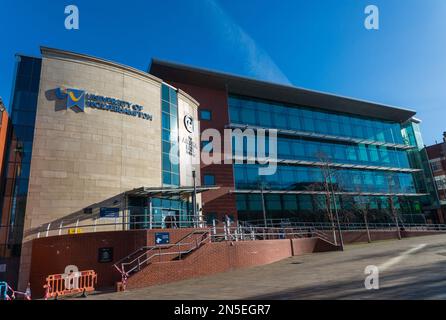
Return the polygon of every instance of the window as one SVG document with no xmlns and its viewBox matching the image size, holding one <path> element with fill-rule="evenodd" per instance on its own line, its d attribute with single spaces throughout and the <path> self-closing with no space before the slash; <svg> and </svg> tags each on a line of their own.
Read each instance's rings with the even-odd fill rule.
<svg viewBox="0 0 446 320">
<path fill-rule="evenodd" d="M 441 190 L 445 190 L 446 188 L 446 176 L 442 175 L 444 176 L 436 176 L 435 179 L 437 186 L 437 188 Z"/>
<path fill-rule="evenodd" d="M 203 178 L 203 182 L 205 186 L 214 186 L 215 184 L 215 176 L 213 175 L 205 174 Z"/>
<path fill-rule="evenodd" d="M 321 110 L 309 109 L 303 106 L 284 104 L 234 95 L 229 97 L 229 107 L 231 122 L 236 122 L 251 125 L 255 125 L 267 127 L 315 132 L 323 134 L 361 138 L 393 143 L 402 143 L 401 127 L 399 123 L 394 123 L 367 119 L 363 117 L 336 114 Z"/>
<path fill-rule="evenodd" d="M 171 154 L 172 148 L 178 145 L 178 124 L 177 93 L 175 89 L 163 84 L 161 88 L 162 106 L 162 133 L 161 137 L 162 141 L 162 149 L 163 155 L 162 162 L 163 176 L 162 174 L 163 181 L 163 185 L 172 186 L 179 186 L 179 166 L 177 163 L 179 154 Z"/>
<path fill-rule="evenodd" d="M 209 110 L 200 110 L 200 120 L 204 120 L 208 121 L 212 120 L 212 112 Z"/>
<path fill-rule="evenodd" d="M 442 171 L 442 165 L 440 160 L 431 160 L 431 165 L 432 169 L 434 172 L 437 171 Z"/>
</svg>

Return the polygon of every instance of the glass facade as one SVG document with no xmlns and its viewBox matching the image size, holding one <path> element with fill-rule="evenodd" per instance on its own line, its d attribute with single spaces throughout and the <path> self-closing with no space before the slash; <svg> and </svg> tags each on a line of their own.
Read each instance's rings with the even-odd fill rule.
<svg viewBox="0 0 446 320">
<path fill-rule="evenodd" d="M 364 139 L 390 143 L 403 144 L 400 124 L 345 114 L 338 114 L 301 106 L 290 105 L 274 102 L 231 95 L 229 98 L 230 122 L 270 128 L 283 129 L 310 132 L 352 138 Z"/>
<path fill-rule="evenodd" d="M 301 221 L 323 221 L 327 220 L 326 193 L 327 185 L 337 193 L 335 198 L 344 221 L 362 222 L 361 210 L 356 201 L 360 193 L 370 193 L 374 195 L 364 196 L 370 213 L 369 220 L 377 222 L 392 221 L 389 203 L 391 193 L 395 209 L 401 213 L 401 220 L 408 222 L 425 222 L 421 204 L 424 202 L 421 193 L 426 191 L 423 172 L 402 172 L 406 169 L 423 169 L 421 162 L 412 160 L 419 153 L 417 147 L 421 136 L 413 126 L 409 128 L 403 124 L 388 121 L 332 112 L 311 108 L 234 95 L 230 95 L 229 102 L 230 124 L 254 126 L 265 128 L 291 130 L 332 136 L 328 138 L 320 137 L 308 137 L 286 134 L 280 131 L 277 140 L 277 157 L 279 161 L 275 175 L 259 176 L 260 165 L 244 163 L 234 165 L 234 176 L 237 199 L 237 209 L 240 220 L 261 220 L 263 216 L 261 194 L 244 192 L 259 191 L 261 184 L 267 192 L 265 196 L 265 207 L 268 218 L 295 219 Z M 297 160 L 323 163 L 323 166 L 299 164 L 282 164 L 280 160 Z M 345 142 L 342 138 L 362 139 L 361 143 Z M 282 194 L 283 191 L 300 191 L 304 194 Z M 324 165 L 343 164 L 344 168 L 330 166 L 328 170 Z M 246 155 L 247 142 L 245 138 L 242 154 Z M 394 147 L 379 145 L 384 143 L 399 144 Z M 241 148 L 233 143 L 233 152 Z M 355 168 L 358 164 L 369 168 Z M 412 147 L 406 149 L 401 146 Z M 331 177 L 327 179 L 327 172 Z"/>
<path fill-rule="evenodd" d="M 329 222 L 326 210 L 326 201 L 324 195 L 286 194 L 265 194 L 265 207 L 268 219 L 278 219 L 286 221 L 305 222 L 315 221 L 318 222 Z M 339 210 L 339 214 L 341 222 L 363 222 L 362 210 L 366 207 L 368 219 L 369 223 L 390 223 L 394 222 L 390 209 L 388 197 L 380 196 L 370 196 L 365 200 L 355 196 L 344 195 L 336 197 L 337 206 Z M 239 219 L 246 220 L 253 222 L 263 223 L 263 218 L 261 198 L 261 194 L 237 194 L 236 197 L 237 208 Z M 402 218 L 405 223 L 427 223 L 422 212 L 422 207 L 420 201 L 411 197 L 397 197 L 394 199 L 395 209 Z M 366 205 L 356 205 L 365 201 Z"/>
<path fill-rule="evenodd" d="M 333 163 L 395 168 L 411 168 L 407 151 L 381 146 L 361 144 L 351 144 L 312 140 L 298 137 L 292 138 L 282 136 L 277 137 L 277 155 L 279 159 L 290 160 L 301 160 L 317 162 L 323 160 L 328 160 Z M 247 152 L 247 147 L 248 143 L 245 139 L 242 151 L 245 155 Z M 237 146 L 234 137 L 233 142 L 233 153 L 235 154 Z"/>
<path fill-rule="evenodd" d="M 278 165 L 275 175 L 258 176 L 258 170 L 261 165 L 249 164 L 235 164 L 234 169 L 235 183 L 236 189 L 258 189 L 261 182 L 266 183 L 269 190 L 306 190 L 311 191 L 315 190 L 324 191 L 323 185 L 325 180 L 323 169 L 316 167 Z M 412 174 L 408 173 L 400 173 L 381 171 L 342 169 L 333 170 L 331 179 L 332 183 L 336 185 L 336 191 L 345 192 L 389 193 L 404 193 L 413 194 L 417 192 Z"/>
<path fill-rule="evenodd" d="M 35 121 L 41 69 L 41 59 L 22 56 L 17 56 L 16 71 L 11 100 L 10 116 L 12 120 L 12 129 L 11 135 L 8 139 L 7 154 L 7 161 L 5 171 L 7 173 L 4 181 L 2 181 L 2 215 L 8 215 L 10 227 L 8 237 L 8 246 L 12 255 L 20 255 L 21 243 L 28 190 L 31 157 L 34 134 Z"/>
<path fill-rule="evenodd" d="M 163 186 L 170 187 L 178 187 L 180 184 L 179 160 L 178 137 L 178 102 L 177 91 L 168 85 L 162 84 L 161 89 L 162 123 L 162 180 Z"/>
<path fill-rule="evenodd" d="M 152 220 L 150 223 L 150 206 L 147 198 L 129 198 L 129 204 L 128 208 L 130 215 L 130 229 L 149 229 L 151 224 L 152 228 L 167 228 L 170 220 L 175 224 L 169 227 L 189 227 L 193 226 L 192 215 L 192 206 L 190 202 L 173 198 L 151 198 Z"/>
<path fill-rule="evenodd" d="M 408 156 L 411 167 L 422 169 L 420 173 L 414 175 L 416 184 L 419 186 L 419 191 L 430 195 L 422 198 L 422 201 L 425 206 L 432 206 L 437 208 L 440 206 L 438 196 L 434 185 L 434 181 L 427 153 L 421 134 L 419 121 L 408 121 L 402 125 L 402 133 L 405 143 L 416 147 L 408 151 Z"/>
</svg>

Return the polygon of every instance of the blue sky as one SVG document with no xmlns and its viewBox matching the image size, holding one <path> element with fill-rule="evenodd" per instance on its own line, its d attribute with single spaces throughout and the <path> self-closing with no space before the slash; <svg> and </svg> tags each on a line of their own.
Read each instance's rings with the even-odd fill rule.
<svg viewBox="0 0 446 320">
<path fill-rule="evenodd" d="M 91 1 L 79 0 L 64 1 L 54 0 L 0 0 L 0 95 L 9 103 L 14 66 L 14 53 L 40 55 L 39 46 L 43 45 L 97 56 L 146 70 L 152 57 L 278 82 L 289 83 L 296 86 L 348 96 L 416 110 L 418 118 L 422 119 L 422 130 L 425 144 L 430 144 L 441 139 L 442 132 L 446 130 L 446 1 L 442 0 L 235 0 L 126 0 Z M 71 4 L 78 5 L 80 12 L 80 30 L 70 31 L 64 28 L 64 7 Z M 372 31 L 364 29 L 364 8 L 370 4 L 377 5 L 380 11 L 380 30 Z"/>
</svg>

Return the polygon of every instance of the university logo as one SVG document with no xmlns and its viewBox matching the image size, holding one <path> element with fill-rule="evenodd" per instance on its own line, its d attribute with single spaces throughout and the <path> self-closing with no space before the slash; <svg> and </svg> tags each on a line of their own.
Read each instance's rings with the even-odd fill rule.
<svg viewBox="0 0 446 320">
<path fill-rule="evenodd" d="M 184 125 L 187 131 L 191 133 L 193 133 L 194 129 L 194 122 L 193 118 L 189 115 L 186 115 L 184 118 Z"/>
<path fill-rule="evenodd" d="M 118 99 L 89 93 L 84 90 L 82 90 L 60 87 L 55 90 L 56 99 L 63 100 L 66 104 L 66 109 L 71 109 L 77 113 L 84 112 L 85 108 L 89 108 L 102 110 L 139 118 L 145 120 L 152 121 L 153 119 L 151 114 L 144 112 L 144 108 L 143 106 Z"/>
<path fill-rule="evenodd" d="M 60 99 L 66 99 L 66 105 L 67 109 L 72 109 L 76 112 L 84 112 L 85 106 L 85 91 L 81 90 L 73 89 L 57 88 L 56 91 L 56 96 Z"/>
</svg>

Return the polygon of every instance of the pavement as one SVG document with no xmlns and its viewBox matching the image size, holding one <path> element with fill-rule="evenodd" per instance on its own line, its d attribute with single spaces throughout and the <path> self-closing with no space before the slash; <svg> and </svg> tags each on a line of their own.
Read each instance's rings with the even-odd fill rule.
<svg viewBox="0 0 446 320">
<path fill-rule="evenodd" d="M 239 270 L 157 286 L 123 292 L 91 295 L 87 299 L 114 300 L 164 300 L 178 299 L 182 300 L 229 299 L 283 299 L 290 300 L 303 299 L 383 299 L 387 300 L 404 299 L 446 299 L 446 234 L 432 236 L 410 238 L 377 242 L 370 244 L 358 244 L 346 246 L 345 251 L 312 254 L 289 258 L 272 264 Z M 376 266 L 379 273 L 379 289 L 367 290 L 364 285 L 366 277 L 365 270 L 367 266 Z"/>
</svg>

